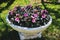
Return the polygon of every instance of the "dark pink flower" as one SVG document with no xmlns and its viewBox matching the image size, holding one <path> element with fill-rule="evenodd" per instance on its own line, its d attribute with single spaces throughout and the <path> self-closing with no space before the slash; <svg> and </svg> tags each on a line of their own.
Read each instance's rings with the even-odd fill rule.
<svg viewBox="0 0 60 40">
<path fill-rule="evenodd" d="M 42 18 L 46 18 L 46 14 L 42 14 Z"/>
<path fill-rule="evenodd" d="M 37 13 L 32 15 L 34 15 L 34 17 L 38 17 L 38 14 Z"/>
<path fill-rule="evenodd" d="M 9 13 L 11 15 L 13 15 L 13 11 L 10 10 Z"/>
<path fill-rule="evenodd" d="M 33 16 L 31 16 L 33 24 L 34 23 L 36 22 L 36 18 Z"/>
<path fill-rule="evenodd" d="M 29 5 L 25 8 L 28 9 L 29 9 L 33 6 L 31 5 Z"/>
<path fill-rule="evenodd" d="M 32 18 L 32 22 L 35 23 L 36 22 L 36 18 Z"/>
<path fill-rule="evenodd" d="M 46 15 L 48 12 L 46 9 L 45 11 Z"/>
<path fill-rule="evenodd" d="M 19 16 L 18 18 L 17 16 L 15 19 L 16 22 L 19 22 L 20 20 Z"/>
<path fill-rule="evenodd" d="M 45 10 L 41 10 L 41 13 L 45 13 Z"/>
<path fill-rule="evenodd" d="M 43 13 L 47 14 L 49 12 L 46 10 L 41 10 L 42 15 Z"/>
<path fill-rule="evenodd" d="M 28 13 L 24 13 L 24 17 L 27 17 L 28 15 Z"/>
</svg>

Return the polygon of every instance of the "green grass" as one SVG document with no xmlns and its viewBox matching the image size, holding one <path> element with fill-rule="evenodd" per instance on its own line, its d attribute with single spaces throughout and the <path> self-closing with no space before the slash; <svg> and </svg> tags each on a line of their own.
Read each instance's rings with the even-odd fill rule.
<svg viewBox="0 0 60 40">
<path fill-rule="evenodd" d="M 47 9 L 52 17 L 53 20 L 51 25 L 49 26 L 47 30 L 45 30 L 42 34 L 44 38 L 45 36 L 45 40 L 60 40 L 60 5 L 58 4 L 52 4 L 48 3 L 50 4 L 45 3 L 45 4 L 47 8 Z M 2 7 L 0 9 L 4 8 L 1 13 L 0 14 L 1 14 L 1 18 L 2 18 L 4 22 L 6 22 L 5 19 L 6 19 L 6 15 L 7 15 L 9 10 L 14 8 L 14 6 L 19 5 L 24 6 L 29 4 L 29 1 L 27 0 L 16 0 L 7 8 L 5 8 L 3 7 L 7 6 L 8 2 L 4 3 L 3 2 L 0 6 Z M 5 30 L 6 32 L 6 27 L 7 27 L 2 21 L 0 18 L 0 29 L 1 33 L 0 31 L 0 36 L 1 38 L 4 33 L 6 34 Z M 10 27 L 8 27 L 8 31 L 12 31 L 13 29 Z M 42 7 L 43 8 L 44 8 L 43 4 Z"/>
<path fill-rule="evenodd" d="M 59 8 L 60 5 L 59 4 L 55 5 L 57 4 L 46 4 L 47 9 L 50 13 L 50 15 L 51 15 L 53 20 L 52 23 L 48 29 L 45 31 L 48 31 L 42 34 L 46 36 L 44 37 L 47 37 L 47 40 L 49 39 L 50 40 L 60 40 L 60 6 Z"/>
</svg>

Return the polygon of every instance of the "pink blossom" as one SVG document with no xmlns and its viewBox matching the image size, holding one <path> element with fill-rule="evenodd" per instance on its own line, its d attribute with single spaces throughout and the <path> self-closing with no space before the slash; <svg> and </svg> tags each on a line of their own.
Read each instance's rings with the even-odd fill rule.
<svg viewBox="0 0 60 40">
<path fill-rule="evenodd" d="M 45 13 L 48 13 L 47 9 L 46 11 L 45 9 Z"/>
<path fill-rule="evenodd" d="M 37 13 L 32 15 L 34 15 L 34 17 L 38 17 L 38 14 Z"/>
<path fill-rule="evenodd" d="M 42 18 L 46 18 L 46 14 L 42 14 Z"/>
<path fill-rule="evenodd" d="M 28 15 L 28 13 L 24 13 L 24 17 L 27 17 Z"/>
<path fill-rule="evenodd" d="M 9 11 L 9 14 L 12 15 L 13 15 L 13 11 Z"/>
<path fill-rule="evenodd" d="M 36 18 L 34 16 L 30 16 L 32 17 L 32 22 L 35 23 L 36 22 Z"/>
<path fill-rule="evenodd" d="M 41 13 L 44 13 L 45 11 L 46 10 L 41 10 Z"/>
<path fill-rule="evenodd" d="M 35 23 L 36 22 L 36 18 L 34 16 L 30 16 L 32 17 L 32 22 Z"/>
<path fill-rule="evenodd" d="M 46 10 L 41 10 L 42 15 L 43 13 L 47 14 L 49 12 Z"/>
<path fill-rule="evenodd" d="M 19 22 L 21 20 L 19 19 L 21 18 L 17 17 L 16 16 L 15 21 Z"/>
<path fill-rule="evenodd" d="M 34 19 L 33 17 L 32 22 L 35 23 L 36 21 L 35 17 Z"/>
</svg>

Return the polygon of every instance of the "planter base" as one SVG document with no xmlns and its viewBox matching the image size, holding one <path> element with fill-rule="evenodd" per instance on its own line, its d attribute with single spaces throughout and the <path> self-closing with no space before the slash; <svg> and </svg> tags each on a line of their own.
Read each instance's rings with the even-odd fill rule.
<svg viewBox="0 0 60 40">
<path fill-rule="evenodd" d="M 32 35 L 28 34 L 30 35 L 22 33 L 19 32 L 19 34 L 20 40 L 29 39 L 33 39 L 38 37 L 41 38 L 41 33 L 35 34 L 36 35 Z"/>
</svg>

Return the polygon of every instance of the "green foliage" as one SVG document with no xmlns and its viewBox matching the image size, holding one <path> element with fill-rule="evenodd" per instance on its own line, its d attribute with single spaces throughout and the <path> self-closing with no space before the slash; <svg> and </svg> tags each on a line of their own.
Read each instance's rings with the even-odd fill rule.
<svg viewBox="0 0 60 40">
<path fill-rule="evenodd" d="M 57 2 L 59 0 L 46 0 L 52 2 Z"/>
</svg>

